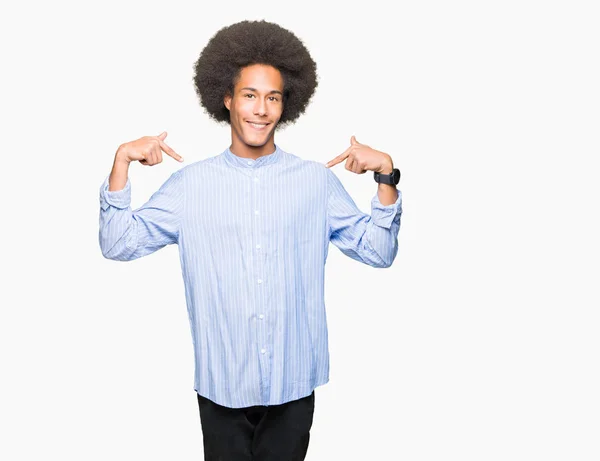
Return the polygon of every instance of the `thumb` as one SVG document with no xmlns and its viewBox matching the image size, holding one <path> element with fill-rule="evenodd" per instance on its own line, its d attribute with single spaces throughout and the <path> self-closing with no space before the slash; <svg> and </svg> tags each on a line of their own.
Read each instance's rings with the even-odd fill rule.
<svg viewBox="0 0 600 461">
<path fill-rule="evenodd" d="M 164 130 L 158 137 L 162 140 L 160 141 L 164 141 L 165 137 L 166 139 L 167 134 L 166 130 L 165 132 Z"/>
<path fill-rule="evenodd" d="M 359 144 L 354 135 L 352 136 L 351 137 L 351 144 L 355 145 L 358 144 Z"/>
</svg>

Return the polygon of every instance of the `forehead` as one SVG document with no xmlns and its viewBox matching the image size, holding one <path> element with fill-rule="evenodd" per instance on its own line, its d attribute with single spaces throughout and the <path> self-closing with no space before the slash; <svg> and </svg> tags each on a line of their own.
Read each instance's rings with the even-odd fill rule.
<svg viewBox="0 0 600 461">
<path fill-rule="evenodd" d="M 236 83 L 236 89 L 246 87 L 256 88 L 259 91 L 267 91 L 276 90 L 283 91 L 283 79 L 280 72 L 275 68 L 273 66 L 261 64 L 254 64 L 241 69 L 238 81 Z"/>
</svg>

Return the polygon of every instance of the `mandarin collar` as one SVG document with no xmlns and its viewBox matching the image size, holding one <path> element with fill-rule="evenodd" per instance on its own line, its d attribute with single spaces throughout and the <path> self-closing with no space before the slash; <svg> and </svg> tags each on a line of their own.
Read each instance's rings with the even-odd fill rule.
<svg viewBox="0 0 600 461">
<path fill-rule="evenodd" d="M 246 158 L 240 157 L 231 152 L 230 148 L 227 148 L 224 153 L 224 155 L 228 162 L 234 166 L 245 168 L 257 168 L 275 163 L 281 158 L 282 152 L 280 148 L 275 143 L 275 150 L 273 153 L 261 156 L 255 160 L 250 158 Z"/>
</svg>

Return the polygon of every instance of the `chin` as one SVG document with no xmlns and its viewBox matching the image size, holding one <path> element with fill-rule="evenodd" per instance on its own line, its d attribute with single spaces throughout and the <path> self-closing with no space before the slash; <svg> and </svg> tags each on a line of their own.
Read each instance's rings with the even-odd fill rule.
<svg viewBox="0 0 600 461">
<path fill-rule="evenodd" d="M 244 140 L 244 143 L 249 146 L 254 147 L 261 147 L 265 145 L 267 143 L 268 139 L 264 140 L 258 140 L 260 141 L 252 140 Z"/>
<path fill-rule="evenodd" d="M 247 145 L 255 147 L 261 147 L 268 143 L 268 141 L 272 138 L 269 136 L 264 137 L 266 138 L 245 137 L 244 141 Z"/>
</svg>

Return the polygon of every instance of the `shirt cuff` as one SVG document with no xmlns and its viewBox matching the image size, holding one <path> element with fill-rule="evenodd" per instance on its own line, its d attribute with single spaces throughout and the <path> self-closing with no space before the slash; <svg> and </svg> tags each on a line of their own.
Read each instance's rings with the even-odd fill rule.
<svg viewBox="0 0 600 461">
<path fill-rule="evenodd" d="M 125 187 L 121 190 L 113 191 L 108 191 L 110 174 L 105 179 L 100 188 L 100 206 L 105 212 L 109 206 L 113 206 L 117 208 L 124 209 L 130 206 L 131 200 L 131 184 L 128 176 Z"/>
<path fill-rule="evenodd" d="M 371 202 L 371 206 L 372 210 L 371 215 L 374 224 L 383 228 L 390 229 L 395 218 L 400 216 L 402 212 L 402 198 L 401 191 L 398 189 L 398 196 L 395 203 L 388 205 L 384 205 L 379 201 L 378 194 L 374 196 Z"/>
</svg>

